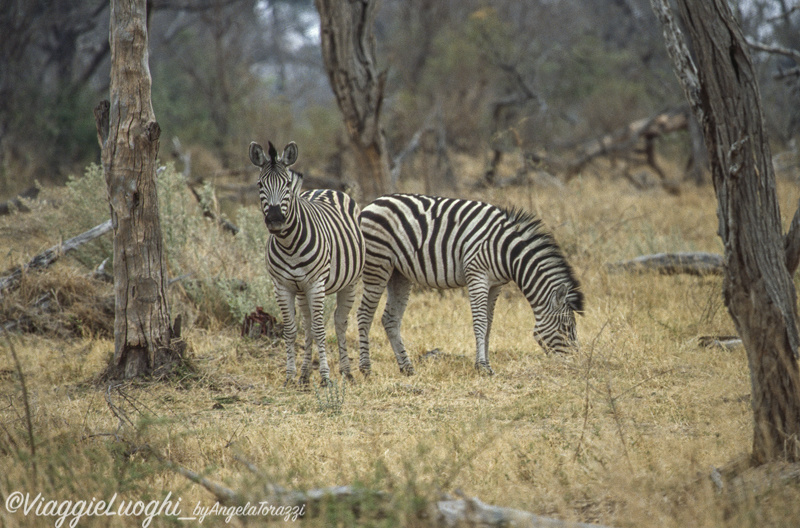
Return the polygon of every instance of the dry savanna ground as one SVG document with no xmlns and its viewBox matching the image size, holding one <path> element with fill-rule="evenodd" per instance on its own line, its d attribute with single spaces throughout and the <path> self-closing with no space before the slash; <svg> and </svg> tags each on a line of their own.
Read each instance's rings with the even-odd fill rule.
<svg viewBox="0 0 800 528">
<path fill-rule="evenodd" d="M 415 515 L 422 505 L 447 493 L 566 520 L 617 526 L 791 526 L 800 518 L 800 489 L 764 473 L 726 481 L 726 469 L 748 453 L 752 430 L 748 366 L 743 348 L 700 347 L 697 337 L 735 333 L 721 297 L 721 278 L 608 272 L 607 263 L 644 254 L 669 251 L 719 251 L 713 189 L 682 185 L 679 193 L 639 189 L 602 173 L 573 178 L 563 189 L 544 184 L 457 193 L 505 206 L 519 206 L 539 214 L 554 232 L 583 283 L 587 310 L 578 320 L 581 349 L 567 358 L 547 357 L 532 338 L 533 313 L 514 285 L 507 286 L 499 299 L 490 347 L 494 377 L 481 377 L 474 369 L 474 340 L 466 291 L 413 291 L 404 322 L 404 337 L 418 374 L 401 376 L 379 321 L 372 327 L 373 375 L 330 392 L 283 387 L 285 359 L 281 342 L 240 337 L 237 308 L 230 297 L 214 297 L 207 278 L 234 277 L 246 286 L 262 280 L 263 263 L 188 206 L 177 213 L 193 230 L 187 241 L 167 243 L 190 247 L 169 264 L 171 274 L 195 273 L 172 287 L 173 311 L 185 313 L 184 332 L 191 352 L 185 374 L 172 380 L 135 382 L 111 389 L 97 381 L 113 349 L 103 311 L 85 290 L 108 296 L 110 288 L 84 276 L 100 263 L 91 253 L 65 258 L 45 273 L 27 275 L 19 289 L 3 298 L 3 317 L 27 317 L 25 326 L 0 339 L 0 494 L 0 519 L 6 525 L 51 526 L 55 520 L 9 512 L 4 501 L 16 490 L 59 500 L 104 499 L 148 500 L 179 496 L 184 515 L 199 503 L 211 508 L 215 497 L 174 470 L 175 463 L 232 489 L 257 491 L 265 482 L 301 490 L 348 484 L 389 493 L 388 506 L 360 505 L 359 520 L 365 525 L 408 526 L 422 523 Z M 56 233 L 79 208 L 61 194 L 45 193 L 50 202 L 31 204 L 34 211 L 0 219 L 4 269 L 79 231 Z M 786 226 L 800 196 L 797 181 L 787 176 L 778 183 Z M 311 525 L 348 525 L 354 522 L 352 509 L 330 506 L 325 515 L 304 521 Z M 49 291 L 57 306 L 38 318 L 29 304 Z M 80 522 L 113 526 L 142 525 L 142 515 L 136 518 L 114 517 Z M 247 222 L 241 209 L 230 219 L 263 228 L 253 207 Z M 723 491 L 712 482 L 714 468 L 722 468 Z M 224 525 L 223 517 L 207 517 L 203 525 Z M 353 318 L 347 335 L 353 344 L 357 336 Z M 154 526 L 178 522 L 158 517 Z"/>
</svg>

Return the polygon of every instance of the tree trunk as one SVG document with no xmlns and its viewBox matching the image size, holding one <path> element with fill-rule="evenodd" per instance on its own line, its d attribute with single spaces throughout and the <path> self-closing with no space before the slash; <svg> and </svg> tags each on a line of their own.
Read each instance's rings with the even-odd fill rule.
<svg viewBox="0 0 800 528">
<path fill-rule="evenodd" d="M 385 84 L 385 73 L 378 73 L 375 62 L 375 52 L 376 42 L 372 29 L 378 0 L 315 0 L 321 23 L 321 48 L 326 69 L 352 145 L 356 164 L 356 177 L 365 199 L 373 198 L 390 191 L 389 162 L 385 137 L 380 120 Z"/>
<path fill-rule="evenodd" d="M 102 161 L 110 205 L 111 221 L 114 234 L 115 342 L 114 356 L 105 375 L 112 379 L 125 379 L 146 375 L 164 375 L 181 360 L 184 345 L 172 328 L 166 292 L 167 284 L 155 180 L 160 131 L 151 105 L 151 80 L 148 63 L 148 41 L 146 25 L 146 0 L 119 1 L 112 0 L 110 28 L 111 58 L 110 102 L 102 101 L 94 111 L 102 150 Z"/>
<path fill-rule="evenodd" d="M 754 418 L 753 461 L 758 464 L 777 459 L 800 460 L 800 378 L 797 361 L 798 339 L 796 295 L 787 259 L 769 146 L 764 132 L 760 96 L 747 46 L 739 26 L 725 0 L 677 0 L 679 11 L 690 36 L 697 61 L 696 67 L 672 18 L 668 0 L 650 0 L 662 23 L 673 65 L 694 112 L 703 128 L 718 202 L 719 233 L 725 246 L 725 276 L 723 284 L 725 302 L 746 349 L 751 376 L 751 399 Z"/>
</svg>

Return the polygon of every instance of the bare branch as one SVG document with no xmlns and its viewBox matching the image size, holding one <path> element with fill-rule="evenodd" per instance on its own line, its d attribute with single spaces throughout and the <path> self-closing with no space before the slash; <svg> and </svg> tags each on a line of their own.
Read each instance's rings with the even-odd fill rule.
<svg viewBox="0 0 800 528">
<path fill-rule="evenodd" d="M 667 50 L 673 64 L 676 74 L 695 115 L 701 125 L 706 117 L 699 98 L 700 86 L 697 68 L 690 54 L 681 30 L 675 22 L 668 0 L 651 0 L 651 4 L 662 26 Z"/>
<path fill-rule="evenodd" d="M 775 45 L 770 45 L 752 40 L 753 39 L 745 39 L 748 46 L 756 50 L 774 54 L 782 55 L 793 59 L 798 62 L 800 62 L 800 51 Z"/>
<path fill-rule="evenodd" d="M 111 220 L 109 220 L 85 232 L 62 243 L 54 246 L 32 258 L 28 263 L 6 271 L 6 275 L 0 278 L 0 297 L 2 297 L 1 292 L 16 285 L 20 279 L 23 273 L 31 270 L 42 269 L 49 266 L 64 254 L 77 248 L 84 244 L 93 240 L 112 230 Z"/>
</svg>

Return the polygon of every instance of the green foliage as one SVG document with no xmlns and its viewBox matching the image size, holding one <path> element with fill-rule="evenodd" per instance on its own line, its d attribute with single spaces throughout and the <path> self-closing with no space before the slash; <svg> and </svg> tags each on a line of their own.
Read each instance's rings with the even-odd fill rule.
<svg viewBox="0 0 800 528">
<path fill-rule="evenodd" d="M 97 133 L 92 111 L 98 97 L 89 89 L 66 83 L 54 89 L 50 86 L 31 84 L 18 86 L 15 94 L 14 111 L 10 116 L 9 129 L 14 132 L 10 137 L 15 148 L 11 152 L 28 157 L 21 161 L 15 172 L 24 172 L 33 169 L 37 179 L 44 182 L 62 183 L 70 170 L 83 165 L 97 156 Z M 6 184 L 12 183 L 15 178 L 14 174 L 3 171 L 0 175 Z M 23 185 L 30 182 L 17 182 Z"/>
<path fill-rule="evenodd" d="M 181 304 L 181 291 L 185 293 L 183 305 L 179 307 L 179 313 L 189 311 L 199 323 L 238 323 L 258 305 L 274 314 L 278 313 L 271 282 L 266 271 L 264 257 L 267 235 L 260 210 L 255 207 L 241 207 L 235 220 L 241 231 L 235 236 L 221 229 L 215 221 L 203 215 L 203 211 L 212 211 L 216 217 L 222 218 L 212 187 L 207 184 L 199 193 L 202 201 L 198 204 L 181 174 L 170 164 L 160 170 L 157 179 L 160 225 L 162 231 L 169 278 L 183 277 L 180 289 L 171 289 L 174 299 Z M 56 229 L 59 238 L 66 239 L 83 232 L 107 220 L 110 214 L 102 167 L 93 164 L 88 167 L 82 176 L 70 176 L 59 208 L 43 207 L 37 219 L 48 230 Z M 110 272 L 113 255 L 113 239 L 105 235 L 70 254 L 88 269 L 95 269 L 104 259 L 109 259 L 106 268 Z"/>
<path fill-rule="evenodd" d="M 88 230 L 108 220 L 109 216 L 109 208 L 102 166 L 95 164 L 90 164 L 81 176 L 72 175 L 68 176 L 63 200 L 57 208 L 45 207 L 38 214 L 38 218 L 50 233 L 62 240 L 70 238 Z M 95 269 L 104 259 L 109 259 L 108 270 L 113 256 L 113 246 L 111 237 L 100 237 L 74 251 L 71 255 L 89 269 Z"/>
<path fill-rule="evenodd" d="M 199 191 L 201 202 L 197 203 L 181 175 L 168 165 L 158 179 L 161 222 L 170 273 L 173 277 L 189 275 L 184 288 L 194 304 L 201 309 L 200 320 L 214 319 L 226 323 L 239 323 L 259 305 L 274 314 L 278 313 L 271 282 L 266 271 L 264 257 L 267 235 L 260 210 L 254 207 L 240 209 L 235 220 L 241 231 L 235 236 L 222 230 L 214 220 L 203 216 L 202 211 L 210 211 L 218 218 L 222 218 L 211 185 L 207 184 Z"/>
<path fill-rule="evenodd" d="M 338 383 L 333 379 L 329 379 L 320 389 L 315 386 L 314 389 L 319 411 L 324 413 L 333 414 L 341 414 L 345 402 L 346 388 L 347 382 L 342 381 L 340 390 Z"/>
</svg>

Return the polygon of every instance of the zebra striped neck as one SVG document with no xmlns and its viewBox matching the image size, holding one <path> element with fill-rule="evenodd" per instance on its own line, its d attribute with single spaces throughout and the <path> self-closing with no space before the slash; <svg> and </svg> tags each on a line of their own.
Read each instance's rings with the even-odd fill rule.
<svg viewBox="0 0 800 528">
<path fill-rule="evenodd" d="M 548 310 L 550 296 L 557 286 L 565 284 L 569 287 L 568 305 L 573 311 L 583 312 L 583 299 L 579 284 L 572 269 L 552 235 L 544 229 L 541 220 L 526 212 L 515 210 L 505 212 L 510 225 L 504 260 L 512 278 L 528 301 L 536 314 L 541 314 Z"/>
<path fill-rule="evenodd" d="M 308 215 L 302 214 L 305 210 L 305 205 L 309 205 L 304 197 L 300 196 L 290 202 L 287 212 L 284 229 L 278 233 L 270 233 L 270 238 L 276 243 L 284 248 L 291 248 L 295 247 L 297 240 L 301 237 L 304 230 L 304 218 Z"/>
</svg>

